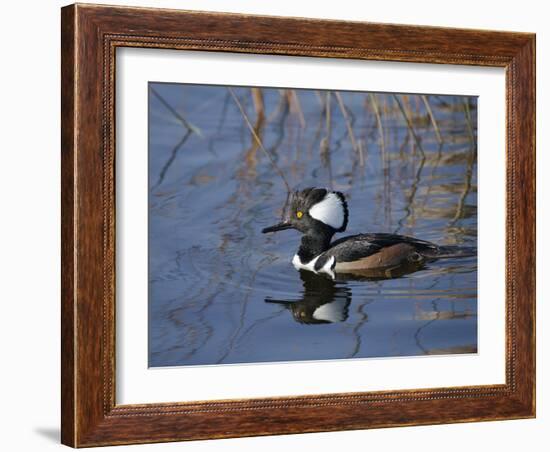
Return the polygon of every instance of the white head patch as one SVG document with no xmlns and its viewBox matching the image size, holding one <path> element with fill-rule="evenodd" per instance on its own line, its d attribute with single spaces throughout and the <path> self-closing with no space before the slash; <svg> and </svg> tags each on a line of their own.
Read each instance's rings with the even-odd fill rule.
<svg viewBox="0 0 550 452">
<path fill-rule="evenodd" d="M 311 217 L 337 230 L 345 227 L 346 220 L 346 209 L 343 201 L 339 195 L 333 192 L 328 192 L 322 200 L 314 205 L 308 210 Z"/>
</svg>

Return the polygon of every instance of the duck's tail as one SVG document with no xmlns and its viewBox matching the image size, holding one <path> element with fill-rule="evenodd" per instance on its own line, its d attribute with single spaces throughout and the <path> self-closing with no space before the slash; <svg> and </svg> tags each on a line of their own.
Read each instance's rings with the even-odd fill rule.
<svg viewBox="0 0 550 452">
<path fill-rule="evenodd" d="M 477 247 L 467 247 L 452 245 L 450 246 L 438 246 L 432 249 L 427 250 L 421 254 L 428 258 L 434 258 L 438 259 L 445 258 L 452 258 L 473 257 L 477 256 Z"/>
</svg>

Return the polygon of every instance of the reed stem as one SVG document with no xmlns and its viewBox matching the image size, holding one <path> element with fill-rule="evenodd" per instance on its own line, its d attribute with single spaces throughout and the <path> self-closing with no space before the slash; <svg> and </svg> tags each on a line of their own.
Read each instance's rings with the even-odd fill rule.
<svg viewBox="0 0 550 452">
<path fill-rule="evenodd" d="M 250 131 L 257 143 L 260 148 L 266 154 L 270 161 L 273 167 L 279 175 L 284 183 L 288 193 L 290 193 L 291 189 L 289 184 L 280 168 L 277 165 L 275 160 L 271 154 L 266 150 L 261 140 L 254 129 L 241 103 L 231 87 L 227 87 L 233 99 L 237 105 Z"/>
<path fill-rule="evenodd" d="M 415 131 L 413 126 L 412 121 L 409 116 L 406 112 L 402 104 L 397 95 L 393 94 L 393 97 L 396 102 L 401 113 L 406 122 L 408 128 L 415 141 L 416 144 L 424 157 L 425 153 L 422 147 L 421 142 Z"/>
<path fill-rule="evenodd" d="M 353 128 L 350 121 L 348 113 L 340 93 L 335 91 L 335 96 L 339 105 L 341 111 L 347 128 L 348 134 L 353 150 L 358 154 L 359 158 L 360 166 L 364 166 L 364 157 L 362 147 L 358 145 L 353 132 Z"/>
<path fill-rule="evenodd" d="M 441 145 L 443 142 L 442 136 L 441 136 L 439 127 L 430 105 L 428 99 L 426 95 L 422 95 L 421 97 L 426 109 L 430 119 L 436 135 L 439 144 Z"/>
</svg>

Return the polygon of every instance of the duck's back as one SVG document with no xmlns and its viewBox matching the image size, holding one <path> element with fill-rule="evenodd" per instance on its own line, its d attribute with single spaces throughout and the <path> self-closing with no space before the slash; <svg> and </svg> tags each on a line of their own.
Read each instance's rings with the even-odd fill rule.
<svg viewBox="0 0 550 452">
<path fill-rule="evenodd" d="M 433 243 L 401 235 L 386 233 L 366 233 L 345 237 L 335 241 L 331 246 L 318 260 L 318 265 L 322 267 L 324 263 L 333 259 L 333 270 L 337 272 L 343 272 L 355 270 L 393 267 L 413 262 L 418 263 L 435 256 L 439 255 L 439 247 Z"/>
</svg>

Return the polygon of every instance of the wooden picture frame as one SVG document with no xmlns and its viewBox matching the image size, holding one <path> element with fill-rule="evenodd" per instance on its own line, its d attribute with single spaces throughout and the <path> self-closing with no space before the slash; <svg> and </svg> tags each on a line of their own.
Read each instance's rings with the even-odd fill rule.
<svg viewBox="0 0 550 452">
<path fill-rule="evenodd" d="M 227 14 L 76 4 L 62 8 L 62 406 L 62 443 L 75 447 L 187 440 L 461 422 L 525 418 L 535 417 L 535 34 Z M 180 402 L 140 405 L 116 405 L 115 400 L 115 122 L 115 50 L 120 46 L 338 58 L 503 67 L 506 71 L 506 384 L 498 385 L 354 393 L 200 402 Z"/>
</svg>

